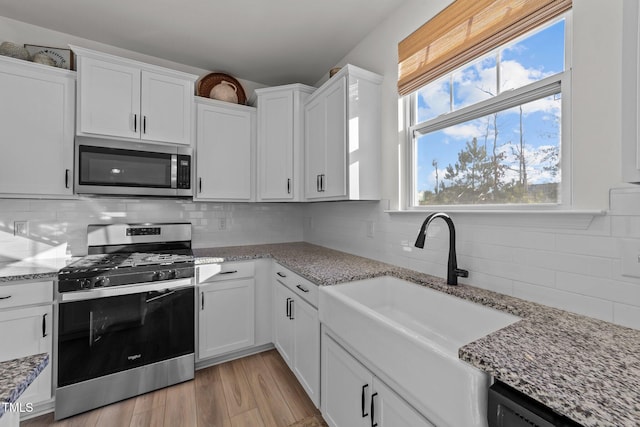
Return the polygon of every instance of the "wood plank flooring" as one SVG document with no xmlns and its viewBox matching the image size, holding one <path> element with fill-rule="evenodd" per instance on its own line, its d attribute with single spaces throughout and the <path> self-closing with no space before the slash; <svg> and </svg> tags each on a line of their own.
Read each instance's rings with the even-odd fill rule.
<svg viewBox="0 0 640 427">
<path fill-rule="evenodd" d="M 43 427 L 47 426 L 64 427 L 175 427 L 179 426 L 190 427 L 305 427 L 326 426 L 320 414 L 276 350 L 266 352 L 239 359 L 197 371 L 193 380 L 142 395 L 55 422 L 52 413 L 21 422 L 20 427 Z"/>
</svg>

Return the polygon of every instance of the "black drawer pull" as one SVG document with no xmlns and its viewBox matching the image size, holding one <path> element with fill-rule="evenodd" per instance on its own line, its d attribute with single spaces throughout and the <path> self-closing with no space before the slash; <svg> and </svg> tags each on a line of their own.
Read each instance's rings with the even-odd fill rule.
<svg viewBox="0 0 640 427">
<path fill-rule="evenodd" d="M 289 318 L 290 318 L 290 302 L 291 298 L 287 298 L 286 301 L 286 317 Z"/>
<path fill-rule="evenodd" d="M 47 331 L 46 318 L 46 317 L 48 313 L 44 313 L 42 319 L 42 336 L 43 338 L 47 336 L 46 329 Z"/>
<path fill-rule="evenodd" d="M 377 427 L 378 425 L 379 424 L 374 421 L 375 417 L 375 407 L 374 398 L 378 395 L 377 391 L 376 393 L 372 394 L 371 399 L 370 411 L 371 415 L 371 427 Z"/>
<path fill-rule="evenodd" d="M 223 271 L 218 274 L 233 274 L 238 272 L 238 270 L 230 270 L 228 271 Z"/>
<path fill-rule="evenodd" d="M 305 288 L 301 285 L 299 284 L 295 286 L 297 287 L 297 288 L 306 293 L 310 292 L 308 291 L 310 290 Z"/>
<path fill-rule="evenodd" d="M 363 418 L 367 417 L 370 414 L 366 413 L 365 412 L 366 405 L 365 402 L 365 389 L 368 388 L 368 384 L 366 384 L 362 386 L 361 399 L 361 413 Z"/>
<path fill-rule="evenodd" d="M 204 310 L 204 292 L 202 292 L 201 295 L 201 310 Z"/>
<path fill-rule="evenodd" d="M 71 170 L 67 169 L 65 171 L 65 188 L 69 189 L 69 179 L 70 171 Z"/>
<path fill-rule="evenodd" d="M 137 114 L 134 114 L 134 133 L 137 133 Z"/>
<path fill-rule="evenodd" d="M 286 274 L 279 272 L 275 273 L 280 277 L 284 278 L 287 277 Z"/>
<path fill-rule="evenodd" d="M 291 180 L 289 177 L 287 180 L 287 193 L 290 194 L 291 192 Z"/>
<path fill-rule="evenodd" d="M 4 296 L 0 297 L 0 300 L 4 300 L 9 299 L 13 296 L 11 295 L 7 295 L 9 296 Z"/>
<path fill-rule="evenodd" d="M 289 298 L 289 319 L 292 320 L 294 319 L 293 311 L 294 305 L 294 300 L 291 298 Z"/>
</svg>

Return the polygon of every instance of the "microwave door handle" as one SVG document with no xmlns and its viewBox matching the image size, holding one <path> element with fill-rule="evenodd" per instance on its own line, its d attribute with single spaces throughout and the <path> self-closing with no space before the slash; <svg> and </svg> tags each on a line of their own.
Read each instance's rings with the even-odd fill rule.
<svg viewBox="0 0 640 427">
<path fill-rule="evenodd" d="M 171 177 L 170 175 L 171 183 L 171 188 L 176 190 L 177 186 L 178 164 L 178 155 L 176 154 L 172 154 L 171 157 Z"/>
</svg>

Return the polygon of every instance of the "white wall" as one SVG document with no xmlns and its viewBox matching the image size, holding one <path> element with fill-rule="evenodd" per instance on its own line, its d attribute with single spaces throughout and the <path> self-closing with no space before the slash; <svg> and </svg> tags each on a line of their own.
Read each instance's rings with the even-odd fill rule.
<svg viewBox="0 0 640 427">
<path fill-rule="evenodd" d="M 572 122 L 574 208 L 608 210 L 608 214 L 594 217 L 579 215 L 552 215 L 452 214 L 457 229 L 459 266 L 470 271 L 470 277 L 460 281 L 496 291 L 640 329 L 640 278 L 623 275 L 623 259 L 635 261 L 640 253 L 640 191 L 636 188 L 615 190 L 610 193 L 611 188 L 627 186 L 621 182 L 620 162 L 621 130 L 620 116 L 621 110 L 622 2 L 605 2 L 598 0 L 575 0 L 573 10 L 573 65 L 571 94 L 573 103 Z M 396 87 L 397 71 L 397 43 L 450 2 L 444 1 L 409 0 L 377 28 L 340 62 L 354 64 L 384 74 L 383 91 L 383 202 L 320 203 L 307 205 L 305 216 L 305 240 L 314 243 L 396 264 L 442 277 L 446 276 L 448 236 L 444 222 L 434 223 L 430 230 L 426 250 L 419 250 L 413 247 L 419 228 L 427 213 L 384 213 L 385 209 L 403 208 L 402 167 L 405 154 L 402 148 L 406 143 Z M 368 221 L 374 222 L 374 238 L 366 235 Z"/>
</svg>

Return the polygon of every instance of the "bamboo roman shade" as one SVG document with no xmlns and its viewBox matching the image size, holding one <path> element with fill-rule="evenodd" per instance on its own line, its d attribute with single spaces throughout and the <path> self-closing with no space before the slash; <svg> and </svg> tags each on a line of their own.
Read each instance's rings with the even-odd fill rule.
<svg viewBox="0 0 640 427">
<path fill-rule="evenodd" d="M 401 95 L 406 95 L 445 74 L 519 36 L 570 9 L 573 0 L 455 0 L 454 2 L 398 44 L 399 68 L 398 90 Z"/>
</svg>

